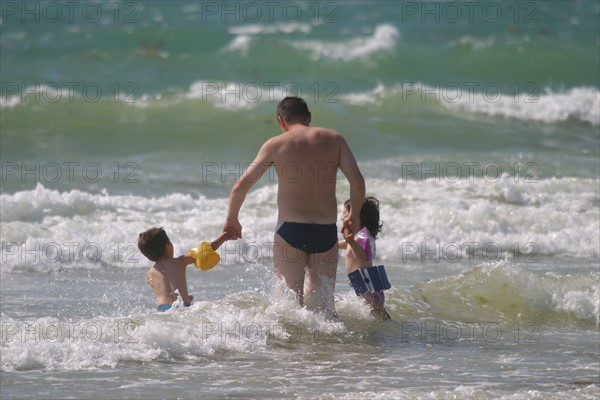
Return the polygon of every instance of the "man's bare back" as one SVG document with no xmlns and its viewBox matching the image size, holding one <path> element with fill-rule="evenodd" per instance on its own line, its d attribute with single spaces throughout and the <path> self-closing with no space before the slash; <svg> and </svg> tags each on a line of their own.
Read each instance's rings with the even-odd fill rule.
<svg viewBox="0 0 600 400">
<path fill-rule="evenodd" d="M 270 152 L 270 159 L 277 173 L 279 184 L 277 201 L 278 205 L 278 220 L 312 223 L 336 223 L 337 207 L 335 193 L 337 171 L 339 164 L 341 137 L 337 132 L 327 129 L 297 125 L 292 129 L 275 137 L 265 145 Z"/>
</svg>

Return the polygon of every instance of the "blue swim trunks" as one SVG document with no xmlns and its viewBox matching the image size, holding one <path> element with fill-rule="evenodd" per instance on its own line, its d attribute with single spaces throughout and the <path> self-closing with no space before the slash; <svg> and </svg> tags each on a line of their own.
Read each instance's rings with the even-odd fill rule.
<svg viewBox="0 0 600 400">
<path fill-rule="evenodd" d="M 160 312 L 164 312 L 168 310 L 172 307 L 172 304 L 162 304 L 157 307 L 157 311 Z"/>
<path fill-rule="evenodd" d="M 157 310 L 159 312 L 164 312 L 172 308 L 172 304 L 163 304 L 159 306 L 158 305 Z M 190 307 L 191 305 L 191 303 L 183 302 L 184 307 Z"/>
</svg>

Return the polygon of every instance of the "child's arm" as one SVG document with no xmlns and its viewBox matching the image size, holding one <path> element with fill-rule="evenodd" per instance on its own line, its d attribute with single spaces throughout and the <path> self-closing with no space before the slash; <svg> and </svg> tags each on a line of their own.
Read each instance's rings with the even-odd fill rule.
<svg viewBox="0 0 600 400">
<path fill-rule="evenodd" d="M 225 231 L 216 239 L 212 242 L 210 244 L 212 249 L 216 251 L 225 241 L 234 239 L 238 238 L 233 227 L 228 227 L 226 231 Z"/>
<path fill-rule="evenodd" d="M 184 266 L 190 265 L 191 264 L 195 264 L 196 259 L 190 255 L 188 254 L 180 256 L 183 261 L 182 261 Z"/>
<path fill-rule="evenodd" d="M 189 294 L 187 287 L 187 282 L 186 285 L 182 285 L 182 286 L 178 288 L 179 295 L 181 296 L 181 300 L 186 303 L 191 303 L 193 300 L 193 296 Z"/>
<path fill-rule="evenodd" d="M 354 234 L 347 229 L 345 229 L 342 234 L 346 243 L 351 249 L 356 257 L 363 261 L 368 261 L 367 255 L 365 251 L 356 241 L 354 237 Z"/>
<path fill-rule="evenodd" d="M 188 255 L 182 255 L 179 259 L 177 264 L 174 265 L 177 269 L 173 279 L 180 296 L 183 302 L 187 303 L 191 303 L 194 297 L 188 293 L 187 283 L 186 270 L 189 264 L 194 264 L 195 260 L 194 258 Z"/>
<path fill-rule="evenodd" d="M 347 234 L 351 234 L 351 232 L 348 228 L 344 227 L 343 227 L 341 231 L 342 235 L 344 239 L 339 241 L 338 240 L 338 245 L 339 249 L 346 250 L 348 245 L 346 238 Z"/>
</svg>

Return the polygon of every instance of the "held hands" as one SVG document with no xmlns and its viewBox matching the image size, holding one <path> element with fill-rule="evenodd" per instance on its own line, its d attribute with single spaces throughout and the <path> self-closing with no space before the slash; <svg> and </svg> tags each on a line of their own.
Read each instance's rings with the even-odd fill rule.
<svg viewBox="0 0 600 400">
<path fill-rule="evenodd" d="M 225 223 L 223 228 L 223 232 L 227 232 L 228 233 L 228 240 L 241 239 L 242 237 L 242 227 L 240 223 L 237 218 L 233 219 L 227 219 Z"/>
<path fill-rule="evenodd" d="M 234 240 L 239 238 L 237 237 L 241 237 L 241 233 L 238 234 L 238 231 L 232 226 L 228 226 L 230 227 L 225 228 L 223 232 L 224 240 L 228 241 L 229 240 Z"/>
<path fill-rule="evenodd" d="M 347 227 L 343 227 L 341 232 L 346 244 L 352 251 L 355 256 L 359 259 L 363 261 L 368 261 L 368 259 L 364 249 L 361 246 L 355 239 L 354 233 L 349 229 Z"/>
<path fill-rule="evenodd" d="M 341 232 L 343 237 L 346 242 L 346 243 L 350 244 L 354 242 L 355 242 L 354 235 L 354 234 L 349 228 L 345 227 L 343 227 Z"/>
<path fill-rule="evenodd" d="M 353 217 L 351 211 L 342 221 L 342 235 L 344 235 L 344 230 L 348 230 L 350 234 L 351 233 L 359 230 L 360 229 L 355 229 L 355 227 L 360 227 L 360 222 L 359 218 L 357 218 Z"/>
</svg>

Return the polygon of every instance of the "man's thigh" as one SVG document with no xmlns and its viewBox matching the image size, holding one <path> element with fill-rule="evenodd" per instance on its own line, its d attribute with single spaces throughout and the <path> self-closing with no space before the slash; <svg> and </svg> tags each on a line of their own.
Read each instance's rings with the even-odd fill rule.
<svg viewBox="0 0 600 400">
<path fill-rule="evenodd" d="M 301 299 L 304 286 L 305 273 L 305 269 L 308 263 L 308 254 L 288 244 L 279 234 L 275 233 L 274 240 L 273 255 L 276 275 L 284 279 L 288 287 L 295 291 Z"/>
</svg>

